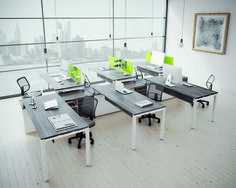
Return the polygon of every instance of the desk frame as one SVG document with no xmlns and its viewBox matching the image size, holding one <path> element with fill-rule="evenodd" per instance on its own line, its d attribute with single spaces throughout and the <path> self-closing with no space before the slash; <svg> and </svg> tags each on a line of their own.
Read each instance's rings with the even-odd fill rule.
<svg viewBox="0 0 236 188">
<path fill-rule="evenodd" d="M 165 86 L 167 90 L 167 91 L 169 90 L 170 91 L 171 89 L 171 87 L 165 85 L 164 82 L 158 82 L 161 80 L 156 80 L 156 78 L 157 78 L 161 79 L 158 77 L 152 77 L 147 79 L 150 83 L 154 83 L 164 85 L 164 92 L 177 98 L 179 98 L 179 99 L 190 103 L 190 99 L 193 105 L 192 121 L 192 125 L 191 128 L 194 129 L 195 129 L 196 116 L 197 102 L 199 100 L 204 99 L 208 97 L 214 96 L 213 102 L 212 113 L 211 122 L 214 122 L 214 116 L 215 112 L 216 100 L 218 92 L 214 92 L 206 94 L 205 95 L 201 97 L 201 96 L 196 97 L 190 96 L 186 94 L 181 94 L 183 95 L 181 96 L 180 95 L 176 96 L 177 91 L 171 90 L 175 92 L 175 96 L 174 94 L 171 94 L 171 92 L 165 92 Z M 183 97 L 182 96 L 186 96 L 188 97 L 188 100 Z M 202 88 L 202 87 L 194 85 L 197 87 Z M 174 85 L 173 87 L 175 87 Z M 188 87 L 187 85 L 186 87 Z"/>
<path fill-rule="evenodd" d="M 37 131 L 39 135 L 41 148 L 42 160 L 43 175 L 44 181 L 49 181 L 48 174 L 47 158 L 46 153 L 46 148 L 45 146 L 46 142 L 76 134 L 76 133 L 85 132 L 86 134 L 86 165 L 90 167 L 90 149 L 89 130 L 89 126 L 84 126 L 79 129 L 75 128 L 70 128 L 66 130 L 63 132 L 56 132 L 47 119 L 46 120 L 47 116 L 46 115 L 44 119 L 44 114 L 40 114 L 36 111 L 34 110 L 43 109 L 43 113 L 45 113 L 44 107 L 43 106 L 43 102 L 54 99 L 57 99 L 60 106 L 61 107 L 57 110 L 62 110 L 55 113 L 62 113 L 66 112 L 70 115 L 72 115 L 71 118 L 73 117 L 78 121 L 82 120 L 81 124 L 87 124 L 81 118 L 77 118 L 78 116 L 63 100 L 62 98 L 57 95 L 59 94 L 53 94 L 45 96 L 41 96 L 38 98 L 40 99 L 36 98 L 35 99 L 36 104 L 41 104 L 36 108 L 38 109 L 32 109 L 32 108 L 29 104 L 30 99 L 23 99 L 28 101 L 26 101 L 22 103 L 22 110 L 26 110 L 27 111 L 24 115 L 27 113 L 29 117 L 27 119 L 31 119 L 30 125 L 31 124 L 33 124 Z M 58 115 L 54 113 L 56 111 L 48 111 L 47 113 L 50 113 L 50 115 Z M 45 131 L 49 131 L 46 135 Z M 39 98 L 44 97 L 43 100 Z M 53 132 L 50 131 L 53 130 Z M 38 118 L 39 115 L 39 120 Z"/>
<path fill-rule="evenodd" d="M 132 150 L 135 151 L 136 149 L 136 129 L 137 121 L 137 117 L 139 117 L 148 113 L 143 113 L 138 115 L 133 115 L 132 118 Z M 155 113 L 161 111 L 162 111 L 161 125 L 160 128 L 160 140 L 164 140 L 164 136 L 165 122 L 165 116 L 166 108 L 162 108 L 164 109 L 160 109 L 148 112 L 149 113 L 152 113 L 150 114 Z"/>
<path fill-rule="evenodd" d="M 139 117 L 146 114 L 151 113 L 158 113 L 156 112 L 162 111 L 161 125 L 160 128 L 160 140 L 163 140 L 164 138 L 165 120 L 165 116 L 166 108 L 163 104 L 162 107 L 156 109 L 152 109 L 148 111 L 137 113 L 135 113 L 135 114 L 131 112 L 126 109 L 125 110 L 123 105 L 123 107 L 116 102 L 111 99 L 108 98 L 104 92 L 100 92 L 101 88 L 100 89 L 95 87 L 94 90 L 96 90 L 102 94 L 100 95 L 104 95 L 106 100 L 115 106 L 128 115 L 132 117 L 132 150 L 136 150 L 136 133 L 137 121 L 137 117 Z M 146 96 L 139 94 L 144 100 Z M 110 87 L 112 87 L 112 85 L 107 86 Z M 159 102 L 153 101 L 157 103 Z M 129 96 L 130 94 L 126 95 Z M 133 92 L 135 92 L 134 90 Z M 114 88 L 113 89 L 114 91 Z"/>
<path fill-rule="evenodd" d="M 213 101 L 212 112 L 211 118 L 211 122 L 214 122 L 215 108 L 216 104 L 217 94 L 214 94 L 209 96 L 196 99 L 193 99 L 193 107 L 192 122 L 192 129 L 195 129 L 196 113 L 197 105 L 197 101 L 203 99 L 207 98 L 208 97 L 212 96 L 214 97 Z"/>
<path fill-rule="evenodd" d="M 90 166 L 90 149 L 89 132 L 89 128 L 84 129 L 79 131 L 76 131 L 62 135 L 59 135 L 51 138 L 45 139 L 41 139 L 40 142 L 41 147 L 42 161 L 43 173 L 44 181 L 49 181 L 48 172 L 47 158 L 46 153 L 46 148 L 45 146 L 46 142 L 61 138 L 68 136 L 73 135 L 77 133 L 84 132 L 85 130 L 86 136 L 86 165 L 89 166 Z"/>
</svg>

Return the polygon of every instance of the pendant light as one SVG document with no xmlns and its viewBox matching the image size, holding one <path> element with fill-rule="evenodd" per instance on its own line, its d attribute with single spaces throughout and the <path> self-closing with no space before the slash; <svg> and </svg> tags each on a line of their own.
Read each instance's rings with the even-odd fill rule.
<svg viewBox="0 0 236 188">
<path fill-rule="evenodd" d="M 111 40 L 112 39 L 111 28 L 111 20 L 109 19 L 109 31 L 108 40 Z M 112 13 L 111 9 L 112 11 L 111 4 L 112 0 L 109 0 L 109 18 L 110 18 L 112 17 L 111 13 Z"/>
<path fill-rule="evenodd" d="M 127 27 L 126 23 L 126 19 L 127 7 L 127 0 L 125 0 L 125 37 L 124 46 L 124 50 L 127 50 L 128 45 L 127 47 L 126 34 L 126 25 Z"/>
</svg>

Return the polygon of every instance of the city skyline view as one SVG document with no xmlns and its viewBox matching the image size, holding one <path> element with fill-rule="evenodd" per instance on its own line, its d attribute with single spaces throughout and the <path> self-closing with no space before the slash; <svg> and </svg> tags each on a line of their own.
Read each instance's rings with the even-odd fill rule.
<svg viewBox="0 0 236 188">
<path fill-rule="evenodd" d="M 165 33 L 166 17 L 165 19 L 166 4 L 166 0 L 137 0 L 122 1 L 110 0 L 91 1 L 77 0 L 69 0 L 65 2 L 64 0 L 1 0 L 0 5 L 0 77 L 3 81 L 6 75 L 11 75 L 11 87 L 5 84 L 2 88 L 2 96 L 15 94 L 18 89 L 15 81 L 19 75 L 26 74 L 35 89 L 39 83 L 37 76 L 39 72 L 55 71 L 60 65 L 62 59 L 68 60 L 74 64 L 80 64 L 80 67 L 85 67 L 84 71 L 86 72 L 88 67 L 86 64 L 94 65 L 108 62 L 108 56 L 113 56 L 124 59 L 145 59 L 145 52 L 154 50 L 163 51 L 165 44 Z M 43 7 L 44 19 L 42 16 L 42 6 Z M 124 43 L 127 43 L 127 48 L 124 48 Z M 48 51 L 45 56 L 45 46 Z M 144 6 L 146 11 L 142 11 Z"/>
</svg>

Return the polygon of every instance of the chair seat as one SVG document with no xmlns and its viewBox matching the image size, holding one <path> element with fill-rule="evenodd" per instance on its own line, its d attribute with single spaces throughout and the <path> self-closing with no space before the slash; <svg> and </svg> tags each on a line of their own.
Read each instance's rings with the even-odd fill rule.
<svg viewBox="0 0 236 188">
<path fill-rule="evenodd" d="M 89 119 L 90 118 L 80 117 L 89 124 L 89 128 L 91 128 L 91 127 L 95 126 L 95 122 L 94 121 Z"/>
</svg>

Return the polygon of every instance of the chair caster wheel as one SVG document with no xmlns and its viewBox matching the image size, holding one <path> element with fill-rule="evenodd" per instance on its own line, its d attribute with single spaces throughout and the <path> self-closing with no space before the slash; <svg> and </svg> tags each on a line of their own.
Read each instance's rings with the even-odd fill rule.
<svg viewBox="0 0 236 188">
<path fill-rule="evenodd" d="M 80 149 L 81 147 L 81 145 L 77 145 L 79 146 L 76 148 Z"/>
<path fill-rule="evenodd" d="M 202 108 L 205 108 L 205 105 L 203 105 Z"/>
<path fill-rule="evenodd" d="M 208 107 L 209 103 L 209 102 L 206 103 Z"/>
<path fill-rule="evenodd" d="M 157 123 L 160 123 L 160 120 L 158 120 Z"/>
<path fill-rule="evenodd" d="M 141 119 L 139 119 L 138 122 L 141 123 Z"/>
<path fill-rule="evenodd" d="M 70 139 L 68 139 L 68 143 L 71 144 L 72 143 Z"/>
<path fill-rule="evenodd" d="M 90 144 L 94 145 L 92 144 L 94 144 L 94 139 L 91 139 Z"/>
</svg>

